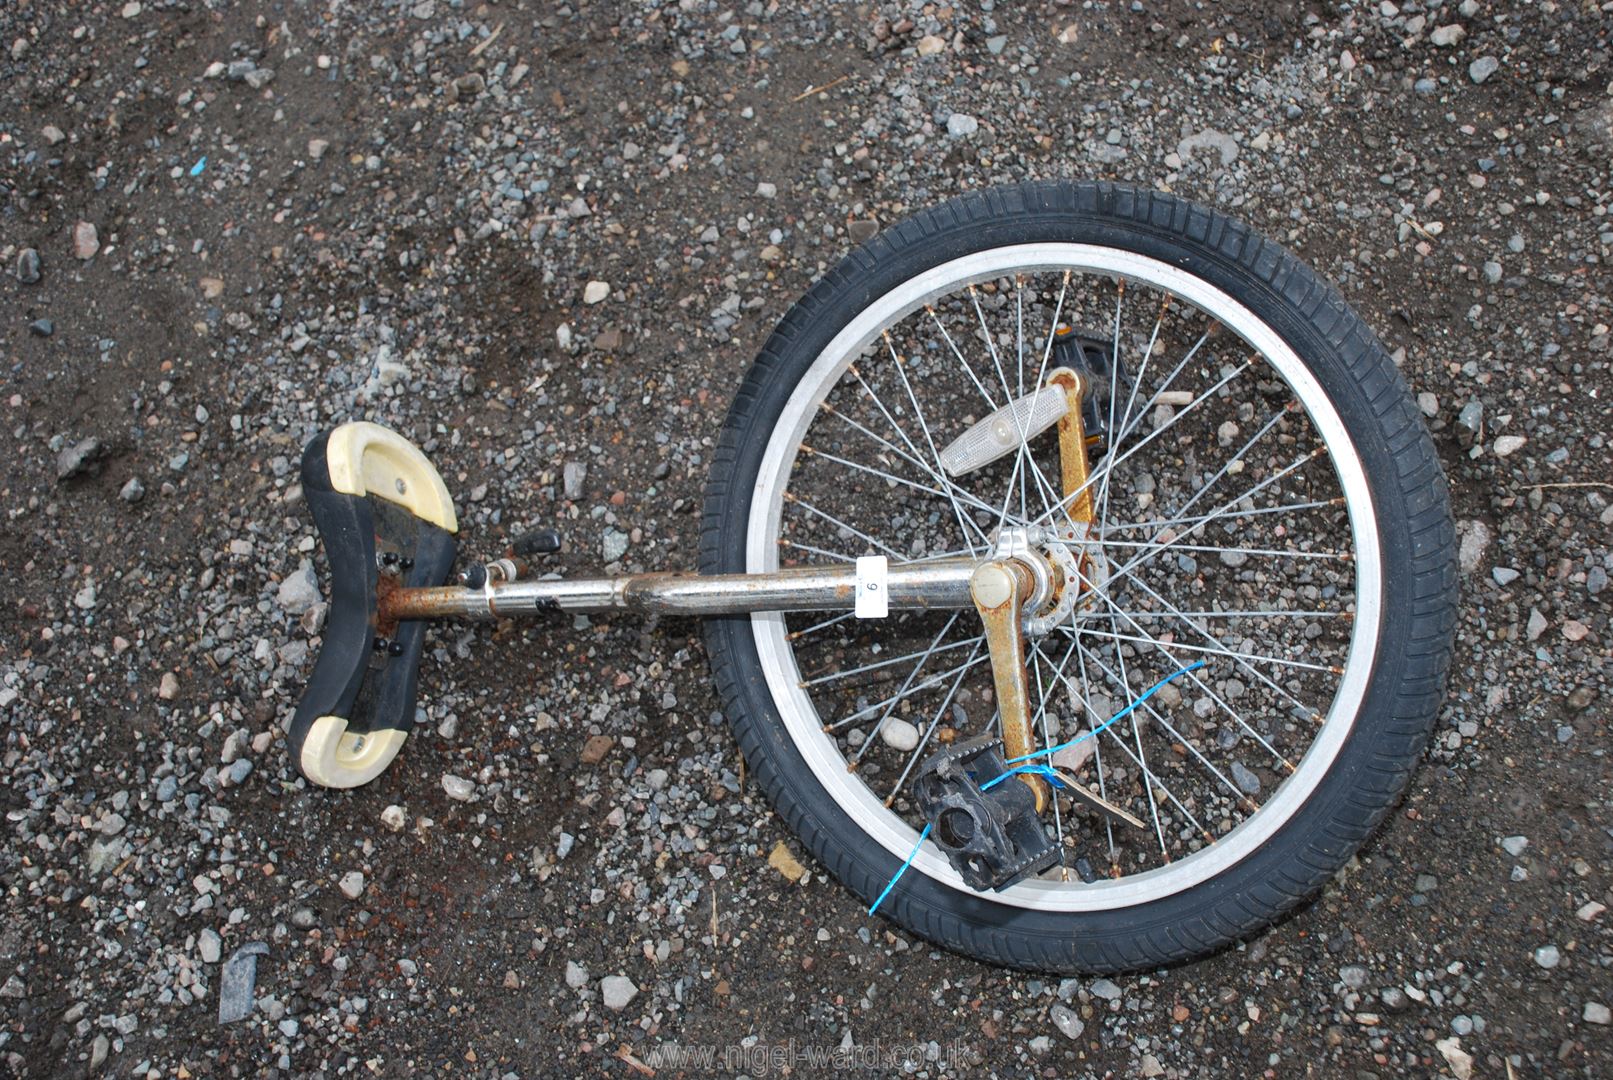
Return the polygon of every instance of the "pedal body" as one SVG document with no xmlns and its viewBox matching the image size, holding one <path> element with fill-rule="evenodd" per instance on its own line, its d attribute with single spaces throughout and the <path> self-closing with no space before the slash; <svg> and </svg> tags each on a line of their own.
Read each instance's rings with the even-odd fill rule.
<svg viewBox="0 0 1613 1080">
<path fill-rule="evenodd" d="M 932 825 L 931 837 L 970 887 L 980 890 L 999 890 L 1058 864 L 1058 852 L 1046 834 L 1036 810 L 1034 791 L 1013 777 L 991 783 L 1010 774 L 998 739 L 981 737 L 956 744 L 931 756 L 921 765 L 912 787 L 920 811 Z"/>
</svg>

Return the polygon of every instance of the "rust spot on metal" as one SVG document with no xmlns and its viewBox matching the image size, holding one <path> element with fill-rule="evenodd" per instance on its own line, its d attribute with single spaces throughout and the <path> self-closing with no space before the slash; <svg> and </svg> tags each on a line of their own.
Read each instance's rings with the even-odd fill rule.
<svg viewBox="0 0 1613 1080">
<path fill-rule="evenodd" d="M 398 622 L 402 616 L 398 612 L 399 593 L 405 591 L 400 578 L 391 574 L 383 573 L 378 576 L 377 584 L 376 631 L 379 636 L 388 638 L 395 637 Z"/>
</svg>

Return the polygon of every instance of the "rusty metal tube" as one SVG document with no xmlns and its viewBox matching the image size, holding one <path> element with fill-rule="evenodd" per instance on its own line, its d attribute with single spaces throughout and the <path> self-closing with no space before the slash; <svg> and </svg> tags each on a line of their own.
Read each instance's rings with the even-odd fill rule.
<svg viewBox="0 0 1613 1080">
<path fill-rule="evenodd" d="M 547 611 L 597 612 L 618 609 L 693 615 L 743 614 L 766 611 L 846 610 L 853 608 L 857 581 L 856 569 L 851 566 L 789 569 L 770 573 L 713 575 L 657 573 L 597 578 L 530 580 L 490 583 L 483 587 L 401 588 L 385 592 L 380 599 L 381 621 L 439 618 L 485 619 L 526 615 Z M 973 606 L 968 583 L 978 562 L 969 558 L 953 558 L 913 563 L 899 563 L 888 566 L 886 589 L 890 608 L 966 609 Z"/>
</svg>

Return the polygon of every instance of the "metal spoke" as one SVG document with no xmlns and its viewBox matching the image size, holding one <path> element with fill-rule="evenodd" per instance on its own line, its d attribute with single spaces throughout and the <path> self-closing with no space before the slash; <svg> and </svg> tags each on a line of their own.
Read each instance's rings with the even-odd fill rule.
<svg viewBox="0 0 1613 1080">
<path fill-rule="evenodd" d="M 974 638 L 959 642 L 949 644 L 938 649 L 918 650 L 899 656 L 881 660 L 850 669 L 838 670 L 834 673 L 805 680 L 798 683 L 803 689 L 841 680 L 871 671 L 878 670 L 929 655 L 930 652 L 946 652 L 965 647 L 977 641 L 984 641 L 984 634 Z M 948 630 L 958 616 L 955 612 L 947 624 Z"/>
<path fill-rule="evenodd" d="M 897 692 L 897 697 L 884 712 L 851 761 L 854 765 L 860 761 L 895 711 L 907 693 L 909 688 L 927 663 L 938 651 L 939 643 L 957 622 L 962 613 L 954 612 L 919 659 Z"/>
<path fill-rule="evenodd" d="M 1115 420 L 1116 397 L 1118 388 L 1120 365 L 1119 356 L 1121 323 L 1125 286 L 1125 278 L 1117 280 L 1117 292 L 1114 318 L 1111 365 L 1109 376 L 1109 405 L 1106 432 L 1113 433 L 1116 429 Z M 1107 517 L 1108 495 L 1112 470 L 1105 467 L 1099 487 L 1095 512 L 1095 520 L 1100 523 Z M 1066 502 L 1071 498 L 1066 494 Z"/>
<path fill-rule="evenodd" d="M 931 305 L 926 305 L 925 310 L 958 361 L 960 366 L 986 402 L 988 412 L 994 411 L 998 407 L 993 397 L 981 382 L 945 328 Z"/>
<path fill-rule="evenodd" d="M 1143 784 L 1151 793 L 1153 775 L 1144 762 L 1139 759 L 1126 744 L 1125 740 L 1111 727 L 1104 727 L 1101 734 L 1109 736 L 1114 743 L 1143 774 Z M 1161 785 L 1161 789 L 1172 804 L 1191 822 L 1201 835 L 1210 838 L 1210 834 L 1199 823 L 1196 818 L 1169 789 Z M 1092 718 L 1088 726 L 1093 729 L 1098 729 L 1109 718 L 1100 715 L 1083 699 L 1082 706 Z M 1100 771 L 1100 794 L 1107 798 L 1102 785 L 1102 776 Z M 1129 686 L 1123 692 L 1130 693 Z M 1169 861 L 1168 852 L 1165 857 Z"/>
<path fill-rule="evenodd" d="M 911 384 L 907 377 L 902 359 L 896 352 L 888 332 L 884 332 L 883 337 L 905 392 L 932 456 L 935 460 L 937 470 L 944 474 L 944 469 L 929 426 L 913 392 Z M 954 497 L 952 504 L 967 543 L 969 537 L 963 523 L 966 517 Z M 981 531 L 976 524 L 976 532 Z"/>
<path fill-rule="evenodd" d="M 1124 433 L 1129 426 L 1132 405 L 1135 401 L 1137 392 L 1144 378 L 1155 346 L 1159 337 L 1165 315 L 1170 308 L 1171 296 L 1167 293 L 1162 300 L 1159 314 L 1137 374 L 1133 380 L 1122 414 L 1119 431 Z"/>
<path fill-rule="evenodd" d="M 1244 802 L 1244 808 L 1252 813 L 1259 809 L 1241 790 L 1194 747 L 1191 742 L 1181 735 L 1150 702 L 1144 702 L 1143 708 L 1205 768 L 1233 793 L 1234 800 Z M 1118 678 L 1110 668 L 1095 656 L 1094 663 L 1114 680 L 1118 682 Z"/>
<path fill-rule="evenodd" d="M 1057 797 L 1048 800 L 1052 805 L 1055 822 L 1055 833 L 1060 865 L 1061 879 L 1067 882 L 1069 875 L 1066 859 L 1065 839 L 1061 813 Z M 1047 721 L 1047 700 L 1049 695 L 1039 675 L 1035 680 L 1039 702 L 1038 715 L 1044 748 L 1054 745 Z"/>
<path fill-rule="evenodd" d="M 1302 703 L 1299 699 L 1276 683 L 1259 670 L 1222 647 L 1216 638 L 1187 618 L 1177 615 L 1178 619 L 1200 637 L 1219 647 L 1221 652 L 1253 677 L 1289 701 L 1305 715 L 1320 719 L 1319 711 Z M 1171 613 L 1175 614 L 1173 605 L 1139 578 L 1133 578 L 1135 584 Z M 1142 634 L 1147 632 L 1140 627 L 1133 624 Z"/>
<path fill-rule="evenodd" d="M 1173 613 L 1145 611 L 1132 611 L 1120 617 L 1112 613 L 1094 612 L 1083 612 L 1081 620 L 1100 619 L 1114 619 L 1119 617 L 1160 619 L 1165 618 L 1263 618 L 1272 617 L 1327 618 L 1337 617 L 1352 618 L 1354 613 L 1346 609 L 1334 610 L 1330 609 L 1304 610 L 1279 609 L 1274 610 L 1247 609 L 1243 610 L 1204 610 Z"/>
<path fill-rule="evenodd" d="M 1213 321 L 1211 328 L 1206 330 L 1186 353 L 1182 359 L 1166 378 L 1154 391 L 1137 412 L 1135 420 L 1116 435 L 1112 441 L 1112 447 L 1117 448 L 1122 440 L 1129 435 L 1136 424 L 1140 424 L 1150 408 L 1169 387 L 1175 379 L 1192 361 L 1201 347 L 1208 341 L 1215 327 Z"/>
<path fill-rule="evenodd" d="M 1187 675 L 1208 697 L 1218 705 L 1279 761 L 1281 765 L 1291 774 L 1295 767 L 1218 695 L 1196 673 L 1189 671 Z M 1149 634 L 1140 627 L 1136 627 L 1143 638 L 1121 638 L 1117 635 L 1093 635 L 1118 639 L 1153 645 L 1169 662 L 1180 667 L 1180 661 L 1168 651 L 1179 643 L 1161 641 Z M 1115 613 L 1125 615 L 1115 604 L 1106 600 Z M 1211 651 L 1184 645 L 1180 647 L 1206 652 Z M 1092 632 L 1084 631 L 1076 635 L 1077 639 Z M 1156 711 L 1149 705 L 1150 712 Z"/>
<path fill-rule="evenodd" d="M 904 694 L 897 694 L 864 707 L 841 719 L 824 726 L 826 731 L 839 730 L 864 717 L 878 712 L 892 701 L 901 698 Z M 987 661 L 990 657 L 978 656 L 961 665 L 926 679 L 912 688 L 909 693 L 915 694 L 944 682 L 947 678 L 967 670 Z"/>
<path fill-rule="evenodd" d="M 1087 674 L 1085 652 L 1077 635 L 1072 641 L 1072 646 L 1076 654 L 1082 689 L 1079 699 L 1086 710 L 1092 712 L 1090 705 L 1091 691 Z M 1102 739 L 1093 739 L 1093 753 L 1099 788 L 1099 795 L 1107 801 L 1108 797 L 1101 750 Z M 1118 861 L 1115 849 L 1113 823 L 1108 815 L 1103 815 L 1110 864 L 1113 873 L 1118 877 Z M 1090 721 L 1087 728 L 1091 729 Z"/>
<path fill-rule="evenodd" d="M 781 538 L 777 541 L 780 546 L 789 547 L 839 561 L 852 563 L 856 562 L 856 557 L 806 544 Z"/>
<path fill-rule="evenodd" d="M 932 719 L 918 745 L 908 761 L 891 792 L 884 801 L 885 806 L 891 806 L 899 794 L 908 777 L 921 758 L 930 739 L 955 697 L 969 666 L 977 659 L 980 649 L 984 647 L 983 636 L 971 654 L 969 661 L 963 668 L 958 669 L 958 674 Z"/>
<path fill-rule="evenodd" d="M 847 611 L 803 629 L 791 632 L 786 635 L 787 640 L 798 640 L 811 634 L 822 630 L 854 617 L 855 611 Z"/>
<path fill-rule="evenodd" d="M 1028 450 L 1024 421 L 1017 408 L 1011 408 L 1008 413 L 1013 419 L 1018 436 L 1015 461 L 1004 495 L 1000 517 L 1006 521 L 1009 516 L 1009 510 L 1016 487 L 1024 504 L 1024 488 L 1023 469 Z M 968 291 L 975 312 L 980 323 L 982 333 L 985 338 L 989 354 L 1005 395 L 1011 401 L 1016 400 L 1010 388 L 974 286 L 970 285 Z"/>
<path fill-rule="evenodd" d="M 1203 521 L 1173 536 L 1170 540 L 1158 542 L 1167 532 L 1163 529 L 1152 538 L 1154 547 L 1141 553 L 1110 574 L 1107 584 L 1112 586 L 1118 579 L 1133 575 L 1137 567 L 1161 552 L 1170 549 L 1180 541 L 1196 532 L 1209 522 L 1244 500 L 1252 497 L 1326 452 L 1326 447 L 1318 447 L 1315 451 L 1304 455 L 1273 475 L 1249 488 L 1223 505 Z"/>
<path fill-rule="evenodd" d="M 1146 529 L 1157 529 L 1174 526 L 1199 523 L 1224 517 L 1229 521 L 1237 521 L 1244 518 L 1275 513 L 1294 512 L 1326 507 L 1340 507 L 1344 505 L 1343 497 L 1259 508 L 1244 509 L 1232 514 L 1214 514 L 1183 518 L 1159 519 L 1126 523 L 1109 523 L 1104 530 L 1106 534 L 1117 530 Z"/>
<path fill-rule="evenodd" d="M 849 532 L 871 546 L 877 548 L 898 561 L 903 561 L 904 557 L 895 550 L 835 517 L 787 491 L 783 493 L 783 499 Z"/>
<path fill-rule="evenodd" d="M 1296 549 L 1279 549 L 1228 547 L 1213 545 L 1174 545 L 1174 550 L 1223 553 L 1305 559 L 1324 559 L 1336 561 L 1347 561 L 1351 557 L 1348 553 L 1333 551 L 1307 551 Z M 1148 541 L 1125 541 L 1090 538 L 1081 542 L 1088 545 L 1123 548 L 1143 548 L 1152 546 Z"/>
<path fill-rule="evenodd" d="M 888 473 L 868 465 L 856 462 L 813 447 L 803 442 L 800 449 L 809 456 L 819 457 L 843 466 L 870 474 L 890 482 L 906 486 L 926 493 L 944 498 L 953 497 L 946 491 L 937 489 L 903 477 Z M 999 511 L 983 502 L 977 504 L 979 508 L 996 515 Z M 971 496 L 966 501 L 975 506 L 976 501 Z"/>
<path fill-rule="evenodd" d="M 1202 402 L 1206 400 L 1254 363 L 1252 359 L 1235 368 L 1191 403 L 1135 445 L 1119 455 L 1106 457 L 1103 466 L 1091 475 L 1073 492 L 1066 496 L 1066 501 L 1072 500 L 1146 446 L 1156 438 L 1172 427 Z M 1048 519 L 1058 508 L 1049 511 L 1028 520 L 1026 525 L 1034 525 Z"/>
<path fill-rule="evenodd" d="M 1262 655 L 1236 652 L 1223 648 L 1217 649 L 1174 642 L 1162 642 L 1155 638 L 1131 636 L 1092 630 L 1076 630 L 1069 627 L 1058 627 L 1066 633 L 1079 633 L 1111 640 L 1138 643 L 1155 643 L 1167 648 L 1175 648 L 1202 653 L 1211 653 L 1245 660 L 1268 663 L 1333 674 L 1339 674 L 1337 666 L 1315 664 L 1306 662 Z M 1109 604 L 1114 602 L 1106 599 Z"/>
<path fill-rule="evenodd" d="M 1023 275 L 1015 274 L 1017 389 L 1016 398 L 1024 397 L 1025 389 L 1023 292 Z M 1020 519 L 1028 515 L 1025 478 L 1022 473 L 1019 486 L 1020 502 Z"/>
<path fill-rule="evenodd" d="M 1141 738 L 1141 729 L 1138 722 L 1136 710 L 1128 718 L 1132 727 L 1139 762 L 1143 770 L 1149 806 L 1161 848 L 1162 857 L 1169 863 L 1170 857 L 1165 842 L 1156 800 L 1153 791 L 1152 774 L 1147 764 Z M 1123 653 L 1117 647 L 1115 654 L 1120 666 L 1120 687 L 1126 700 L 1130 700 L 1133 696 L 1129 688 L 1130 684 Z M 1102 666 L 1095 656 L 1094 660 Z"/>
<path fill-rule="evenodd" d="M 912 452 L 906 453 L 876 433 L 826 402 L 821 404 L 820 408 L 887 449 L 910 462 L 942 487 L 955 510 L 964 541 L 969 542 L 968 530 L 972 528 L 983 544 L 987 543 L 984 531 L 970 518 L 963 515 L 957 501 L 960 496 L 972 504 L 989 509 L 986 503 L 920 458 L 921 453 L 872 389 L 862 378 L 855 365 L 851 365 L 851 372 L 889 424 Z"/>
<path fill-rule="evenodd" d="M 1071 636 L 1078 641 L 1081 637 L 1090 636 L 1112 640 L 1151 645 L 1174 665 L 1180 666 L 1180 661 L 1167 650 L 1174 648 L 1181 648 L 1197 652 L 1217 652 L 1210 649 L 1163 641 L 1148 635 L 1138 627 L 1143 637 L 1135 637 L 1082 630 L 1072 632 Z M 1217 704 L 1278 760 L 1290 773 L 1294 770 L 1293 765 L 1218 695 L 1196 674 L 1190 671 L 1187 675 L 1209 698 Z M 1116 613 L 1125 616 L 1112 602 L 1105 600 Z M 1149 712 L 1155 711 L 1150 704 Z M 1241 656 L 1248 654 L 1227 654 Z"/>
</svg>

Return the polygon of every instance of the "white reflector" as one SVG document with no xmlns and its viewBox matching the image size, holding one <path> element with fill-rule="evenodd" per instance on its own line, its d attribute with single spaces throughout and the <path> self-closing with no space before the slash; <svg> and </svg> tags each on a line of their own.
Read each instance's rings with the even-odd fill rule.
<svg viewBox="0 0 1613 1080">
<path fill-rule="evenodd" d="M 1047 386 L 1026 395 L 998 409 L 971 427 L 941 451 L 940 458 L 945 471 L 953 477 L 974 471 L 1014 451 L 1022 440 L 1028 441 L 1057 423 L 1068 412 L 1068 399 L 1063 387 Z"/>
</svg>

